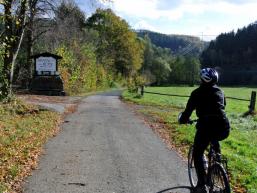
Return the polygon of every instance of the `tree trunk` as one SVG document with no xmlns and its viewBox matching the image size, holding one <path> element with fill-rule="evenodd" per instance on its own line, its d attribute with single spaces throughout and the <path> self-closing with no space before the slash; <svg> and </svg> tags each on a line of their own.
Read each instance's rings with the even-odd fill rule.
<svg viewBox="0 0 257 193">
<path fill-rule="evenodd" d="M 40 0 L 29 0 L 28 3 L 29 15 L 28 19 L 27 42 L 27 57 L 26 66 L 25 66 L 27 74 L 25 82 L 26 85 L 23 85 L 27 87 L 32 77 L 32 62 L 31 57 L 33 53 L 33 49 L 34 35 L 34 19 L 37 11 L 38 11 L 36 7 L 39 1 Z"/>
<path fill-rule="evenodd" d="M 5 28 L 4 37 L 4 62 L 2 72 L 3 72 L 3 76 L 1 82 L 2 83 L 1 88 L 1 98 L 6 98 L 11 90 L 10 88 L 11 84 L 15 61 L 16 58 L 18 53 L 18 48 L 21 40 L 21 36 L 23 32 L 25 26 L 25 22 L 27 6 L 27 0 L 25 0 L 21 1 L 19 5 L 17 4 L 19 8 L 15 17 L 13 17 L 12 12 L 12 6 L 14 2 L 13 0 L 6 0 L 3 2 L 4 8 L 4 30 Z"/>
<path fill-rule="evenodd" d="M 15 64 L 17 58 L 21 45 L 21 44 L 23 40 L 25 29 L 25 27 L 24 27 L 20 36 L 17 48 L 14 54 L 13 55 L 11 67 L 10 79 L 9 94 L 10 95 L 12 95 L 13 90 L 12 89 L 13 79 Z M 27 16 L 24 17 L 23 26 L 25 26 Z"/>
<path fill-rule="evenodd" d="M 3 71 L 3 80 L 1 80 L 2 85 L 1 86 L 1 95 L 4 99 L 5 98 L 8 96 L 8 92 L 10 73 L 10 67 L 12 62 L 13 52 L 13 38 L 12 40 L 13 31 L 12 26 L 13 24 L 11 12 L 12 1 L 5 1 L 4 6 L 4 30 L 5 28 L 4 36 L 4 53 L 3 68 L 2 73 Z"/>
<path fill-rule="evenodd" d="M 27 73 L 25 74 L 27 74 L 25 82 L 26 85 L 22 85 L 27 87 L 32 77 L 32 63 L 31 58 L 33 50 L 32 51 L 33 41 L 32 43 L 33 39 L 33 18 L 30 17 L 29 19 L 29 23 L 27 33 L 27 57 L 26 66 L 25 66 Z"/>
</svg>

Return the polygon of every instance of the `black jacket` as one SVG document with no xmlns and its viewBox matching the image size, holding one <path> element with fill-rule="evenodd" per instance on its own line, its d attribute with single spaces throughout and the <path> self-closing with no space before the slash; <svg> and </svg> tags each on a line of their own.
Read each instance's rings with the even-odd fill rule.
<svg viewBox="0 0 257 193">
<path fill-rule="evenodd" d="M 196 115 L 197 115 L 199 119 L 197 125 L 197 129 L 203 129 L 207 127 L 210 129 L 215 128 L 217 131 L 217 127 L 222 130 L 227 129 L 225 130 L 229 129 L 229 125 L 225 112 L 225 107 L 226 103 L 223 91 L 216 85 L 208 85 L 202 84 L 201 86 L 196 89 L 192 92 L 187 104 L 185 111 L 182 113 L 181 120 L 182 124 L 184 122 L 186 123 L 194 110 L 196 110 Z"/>
</svg>

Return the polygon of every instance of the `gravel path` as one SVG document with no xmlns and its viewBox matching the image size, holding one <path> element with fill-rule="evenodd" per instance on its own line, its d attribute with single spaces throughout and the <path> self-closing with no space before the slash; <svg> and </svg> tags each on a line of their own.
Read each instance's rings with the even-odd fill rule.
<svg viewBox="0 0 257 193">
<path fill-rule="evenodd" d="M 162 193 L 165 189 L 180 186 L 189 186 L 187 174 L 186 165 L 175 152 L 168 150 L 165 145 L 153 131 L 149 128 L 124 104 L 119 100 L 118 93 L 111 93 L 92 96 L 82 100 L 77 111 L 67 117 L 59 135 L 49 141 L 45 147 L 45 153 L 40 160 L 39 168 L 33 172 L 32 176 L 28 178 L 24 188 L 25 193 L 121 193 Z M 164 192 L 171 192 L 186 193 L 191 192 L 187 189 L 176 189 Z"/>
</svg>

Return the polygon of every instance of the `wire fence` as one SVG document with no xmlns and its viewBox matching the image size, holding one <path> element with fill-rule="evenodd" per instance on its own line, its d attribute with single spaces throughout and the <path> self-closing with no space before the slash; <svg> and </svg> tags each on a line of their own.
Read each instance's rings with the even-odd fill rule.
<svg viewBox="0 0 257 193">
<path fill-rule="evenodd" d="M 249 107 L 248 105 L 249 110 L 248 113 L 250 114 L 254 112 L 255 111 L 256 99 L 256 91 L 253 91 L 252 90 L 251 95 L 250 99 L 245 99 L 233 97 L 226 97 L 226 99 L 236 100 L 239 101 L 243 101 L 250 102 Z M 179 97 L 189 98 L 191 96 L 186 95 L 170 94 L 154 92 L 145 91 L 144 86 L 141 86 L 140 90 L 141 96 L 144 96 L 145 93 L 149 94 L 160 95 L 166 96 Z"/>
</svg>

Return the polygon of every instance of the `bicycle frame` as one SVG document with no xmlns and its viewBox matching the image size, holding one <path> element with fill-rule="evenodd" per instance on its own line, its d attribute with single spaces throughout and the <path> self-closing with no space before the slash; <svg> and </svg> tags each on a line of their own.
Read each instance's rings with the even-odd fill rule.
<svg viewBox="0 0 257 193">
<path fill-rule="evenodd" d="M 227 160 L 224 156 L 220 155 L 218 157 L 218 155 L 215 151 L 213 147 L 213 145 L 211 142 L 209 151 L 208 156 L 208 167 L 209 167 L 214 164 L 217 163 L 221 164 L 224 168 L 226 171 L 227 172 L 228 172 L 227 161 Z"/>
<path fill-rule="evenodd" d="M 208 166 L 206 172 L 206 180 L 207 184 L 206 184 L 209 188 L 210 193 L 220 192 L 227 193 L 231 193 L 231 192 L 228 175 L 227 174 L 227 160 L 223 158 L 221 158 L 217 151 L 216 153 L 215 150 L 213 142 L 210 143 L 209 153 L 207 154 L 208 160 Z M 188 157 L 188 171 L 190 183 L 192 187 L 192 188 L 196 187 L 198 179 L 195 168 L 194 164 L 193 153 L 194 149 L 192 145 L 189 150 Z M 187 123 L 192 124 L 198 121 L 196 120 L 189 120 Z M 181 113 L 178 118 L 179 121 L 180 119 Z"/>
</svg>

